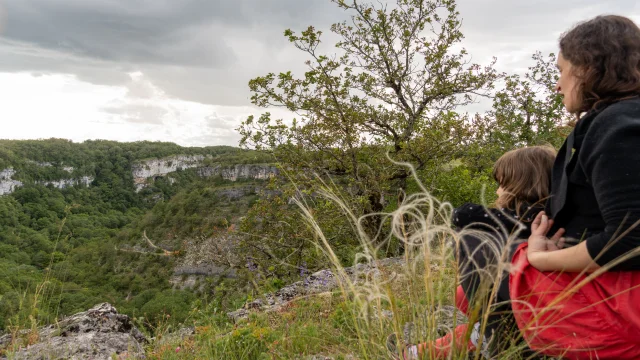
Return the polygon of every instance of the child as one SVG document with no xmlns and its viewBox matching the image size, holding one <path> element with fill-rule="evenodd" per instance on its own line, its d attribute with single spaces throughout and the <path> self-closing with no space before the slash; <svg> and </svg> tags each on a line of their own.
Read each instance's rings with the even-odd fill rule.
<svg viewBox="0 0 640 360">
<path fill-rule="evenodd" d="M 454 210 L 451 221 L 461 233 L 457 254 L 462 285 L 457 288 L 455 299 L 456 306 L 465 314 L 469 314 L 469 302 L 486 307 L 489 292 L 481 292 L 487 296 L 480 296 L 478 291 L 481 285 L 494 285 L 497 273 L 496 269 L 499 262 L 509 262 L 519 243 L 507 244 L 507 237 L 516 236 L 520 239 L 527 239 L 531 233 L 531 224 L 536 215 L 544 208 L 544 202 L 549 195 L 549 187 L 552 169 L 556 154 L 552 147 L 544 146 L 534 146 L 512 150 L 500 157 L 494 166 L 493 175 L 499 186 L 496 192 L 498 197 L 493 208 L 487 208 L 481 205 L 468 203 Z M 480 336 L 479 331 L 480 327 L 477 322 L 471 330 L 467 324 L 458 326 L 453 332 L 432 342 L 409 346 L 403 351 L 404 359 L 421 358 L 426 351 L 431 359 L 448 358 L 453 346 L 460 350 L 466 347 L 467 351 L 475 351 Z M 500 305 L 497 309 L 493 307 L 486 328 L 483 344 L 487 343 L 493 332 L 498 331 L 498 325 L 505 323 L 505 305 Z M 508 298 L 508 275 L 505 281 L 501 281 L 494 302 L 498 303 Z M 393 352 L 395 340 L 390 338 L 389 347 Z M 484 276 L 488 273 L 492 274 L 488 279 Z M 500 336 L 496 336 L 502 340 L 507 340 Z M 492 343 L 492 348 L 498 347 Z"/>
</svg>

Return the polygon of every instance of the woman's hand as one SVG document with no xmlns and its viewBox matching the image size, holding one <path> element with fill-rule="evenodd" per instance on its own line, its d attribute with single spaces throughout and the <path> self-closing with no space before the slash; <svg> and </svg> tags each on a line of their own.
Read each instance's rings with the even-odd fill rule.
<svg viewBox="0 0 640 360">
<path fill-rule="evenodd" d="M 559 250 L 563 248 L 565 239 L 562 236 L 566 230 L 560 228 L 551 238 L 547 238 L 547 234 L 553 225 L 553 220 L 549 219 L 544 212 L 540 212 L 533 221 L 531 229 L 531 235 L 528 240 L 527 256 L 530 264 L 541 271 L 548 267 L 546 263 L 548 262 L 548 253 L 550 252 Z"/>
</svg>

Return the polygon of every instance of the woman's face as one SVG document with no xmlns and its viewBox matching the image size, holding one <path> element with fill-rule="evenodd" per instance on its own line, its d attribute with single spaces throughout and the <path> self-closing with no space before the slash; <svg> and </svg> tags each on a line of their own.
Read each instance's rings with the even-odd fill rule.
<svg viewBox="0 0 640 360">
<path fill-rule="evenodd" d="M 497 190 L 496 193 L 498 197 L 501 197 L 504 192 L 504 190 L 501 185 L 500 185 Z"/>
<path fill-rule="evenodd" d="M 578 79 L 575 74 L 577 69 L 567 60 L 563 57 L 562 53 L 560 53 L 557 60 L 557 67 L 560 73 L 560 76 L 556 85 L 556 91 L 562 95 L 563 99 L 563 103 L 567 111 L 571 113 L 579 112 L 580 106 L 578 96 Z"/>
</svg>

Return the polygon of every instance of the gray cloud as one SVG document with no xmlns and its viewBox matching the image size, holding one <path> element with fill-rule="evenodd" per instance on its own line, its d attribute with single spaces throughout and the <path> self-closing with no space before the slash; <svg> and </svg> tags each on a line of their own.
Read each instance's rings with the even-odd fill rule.
<svg viewBox="0 0 640 360">
<path fill-rule="evenodd" d="M 221 116 L 216 113 L 211 114 L 205 117 L 206 123 L 208 128 L 214 131 L 228 129 L 232 128 L 236 123 L 236 119 L 232 117 L 228 116 Z"/>
<path fill-rule="evenodd" d="M 228 1 L 192 0 L 182 1 L 160 0 L 149 2 L 122 0 L 109 1 L 103 0 L 8 0 L 6 4 L 6 26 L 4 32 L 5 37 L 72 54 L 110 61 L 201 67 L 222 67 L 233 62 L 233 52 L 223 35 L 226 30 L 232 30 L 237 27 L 244 28 L 260 13 L 263 2 L 257 2 L 255 6 L 247 6 L 247 1 Z M 272 20 L 281 20 L 280 15 Z"/>
<path fill-rule="evenodd" d="M 250 79 L 267 73 L 291 70 L 298 73 L 304 70 L 304 55 L 294 48 L 282 34 L 285 29 L 301 30 L 311 24 L 327 33 L 325 48 L 332 53 L 333 39 L 329 33 L 329 24 L 348 18 L 345 13 L 328 0 L 10 0 L 0 0 L 0 72 L 67 73 L 94 84 L 123 86 L 134 101 L 113 104 L 97 111 L 103 111 L 134 124 L 161 126 L 164 118 L 170 118 L 177 110 L 143 100 L 170 97 L 211 105 L 244 106 L 249 104 L 249 92 L 247 84 Z M 618 13 L 633 17 L 640 12 L 640 5 L 631 0 L 604 3 L 600 0 L 542 0 L 537 2 L 505 0 L 458 0 L 458 9 L 463 19 L 464 45 L 472 55 L 474 62 L 485 64 L 494 56 L 498 56 L 498 69 L 505 71 L 521 71 L 530 65 L 529 57 L 536 50 L 547 52 L 555 51 L 558 36 L 578 21 L 603 13 Z M 213 136 L 224 137 L 225 141 L 237 140 L 238 136 L 232 129 L 237 127 L 238 117 L 226 117 L 221 112 L 202 120 L 203 132 L 196 137 L 182 140 L 204 145 Z M 145 82 L 133 82 L 130 73 L 143 72 Z"/>
<path fill-rule="evenodd" d="M 76 74 L 80 79 L 99 84 L 125 84 L 128 80 L 127 72 L 142 71 L 147 78 L 171 96 L 202 103 L 225 105 L 244 105 L 248 103 L 247 81 L 270 71 L 303 70 L 303 58 L 281 34 L 285 28 L 301 30 L 310 24 L 327 31 L 331 23 L 345 19 L 348 15 L 328 0 L 156 0 L 152 1 L 130 0 L 6 0 L 2 3 L 5 13 L 3 31 L 4 41 L 0 42 L 0 71 L 62 72 Z M 639 7 L 632 0 L 604 3 L 598 0 L 569 0 L 561 2 L 546 0 L 535 2 L 497 0 L 459 0 L 458 6 L 462 16 L 467 45 L 477 61 L 483 62 L 495 54 L 501 57 L 501 65 L 508 69 L 516 67 L 536 49 L 545 48 L 552 50 L 558 35 L 576 21 L 601 12 L 633 13 Z"/>
<path fill-rule="evenodd" d="M 464 23 L 462 29 L 465 35 L 465 44 L 475 59 L 487 60 L 493 56 L 497 56 L 500 69 L 508 71 L 521 71 L 530 65 L 530 57 L 537 49 L 544 53 L 557 52 L 557 43 L 559 36 L 577 23 L 602 14 L 620 14 L 640 20 L 640 6 L 634 0 L 622 0 L 614 2 L 605 2 L 598 0 L 571 0 L 559 1 L 551 0 L 527 1 L 487 0 L 460 0 L 457 5 Z"/>
<path fill-rule="evenodd" d="M 181 1 L 167 0 L 141 1 L 137 0 L 6 0 L 0 4 L 4 6 L 5 13 L 0 54 L 4 55 L 0 71 L 31 71 L 72 73 L 84 80 L 100 84 L 121 84 L 127 80 L 126 72 L 140 70 L 170 95 L 189 100 L 212 104 L 238 105 L 247 103 L 247 80 L 265 72 L 264 66 L 289 47 L 281 32 L 287 27 L 299 29 L 312 24 L 325 27 L 341 15 L 341 11 L 327 0 L 185 0 Z"/>
<path fill-rule="evenodd" d="M 131 123 L 150 124 L 154 124 L 159 125 L 164 123 L 163 117 L 169 113 L 168 109 L 152 104 L 142 104 L 131 103 L 127 104 L 123 104 L 115 105 L 103 108 L 102 110 L 108 114 L 120 116 L 123 120 Z"/>
</svg>

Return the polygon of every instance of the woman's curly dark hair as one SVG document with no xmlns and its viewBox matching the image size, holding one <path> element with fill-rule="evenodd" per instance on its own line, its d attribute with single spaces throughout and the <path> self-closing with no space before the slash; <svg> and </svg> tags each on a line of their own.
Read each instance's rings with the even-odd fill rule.
<svg viewBox="0 0 640 360">
<path fill-rule="evenodd" d="M 579 112 L 585 112 L 601 105 L 609 104 L 620 100 L 640 95 L 640 28 L 631 20 L 622 16 L 609 15 L 597 17 L 593 19 L 579 24 L 569 31 L 561 36 L 559 44 L 561 55 L 579 70 L 574 74 L 579 78 L 578 100 L 581 105 Z"/>
</svg>

